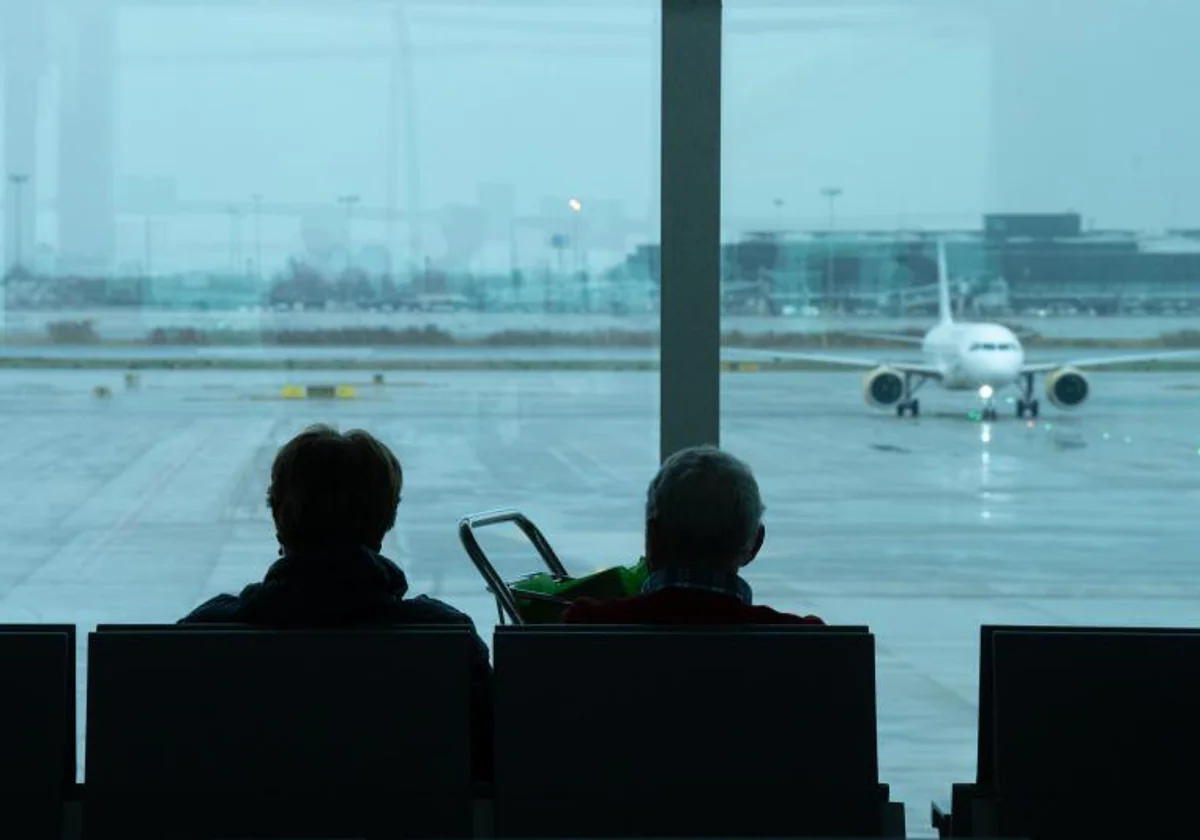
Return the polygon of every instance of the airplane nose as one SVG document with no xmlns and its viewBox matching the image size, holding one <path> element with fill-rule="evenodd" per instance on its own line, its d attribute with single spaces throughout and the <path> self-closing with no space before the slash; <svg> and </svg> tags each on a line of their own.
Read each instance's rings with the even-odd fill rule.
<svg viewBox="0 0 1200 840">
<path fill-rule="evenodd" d="M 973 376 L 979 383 L 999 387 L 1008 385 L 1016 381 L 1019 374 L 1022 362 L 1017 354 L 998 354 L 985 359 L 981 358 L 975 360 Z"/>
</svg>

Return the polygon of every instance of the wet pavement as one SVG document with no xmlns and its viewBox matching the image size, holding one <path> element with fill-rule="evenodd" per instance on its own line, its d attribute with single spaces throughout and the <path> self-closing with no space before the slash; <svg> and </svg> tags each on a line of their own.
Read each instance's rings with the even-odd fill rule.
<svg viewBox="0 0 1200 840">
<path fill-rule="evenodd" d="M 759 602 L 820 615 L 832 623 L 870 624 L 877 636 L 881 776 L 909 806 L 909 833 L 927 834 L 928 800 L 973 777 L 978 631 L 980 623 L 1076 623 L 1194 626 L 1200 605 L 1200 373 L 1095 374 L 1092 402 L 1071 415 L 1047 407 L 1040 422 L 1017 421 L 1009 405 L 994 425 L 973 420 L 971 396 L 924 390 L 922 418 L 902 420 L 864 407 L 855 373 L 761 373 L 725 376 L 723 444 L 757 468 L 767 507 L 767 547 L 748 573 Z M 320 420 L 368 428 L 395 448 L 405 469 L 404 504 L 384 551 L 407 568 L 414 589 L 444 598 L 466 610 L 488 632 L 496 613 L 458 542 L 454 524 L 465 513 L 499 507 L 519 507 L 539 524 L 573 571 L 637 559 L 644 489 L 657 461 L 658 383 L 656 373 L 444 373 L 392 375 L 379 387 L 366 375 L 196 371 L 146 372 L 132 389 L 118 372 L 2 371 L 0 409 L 7 421 L 0 442 L 0 621 L 70 621 L 85 631 L 98 622 L 172 622 L 205 598 L 259 578 L 277 553 L 264 499 L 269 465 L 277 447 L 306 424 Z M 534 570 L 534 552 L 511 532 L 484 531 L 484 544 L 506 575 Z M 282 400 L 284 384 L 354 384 L 355 400 Z"/>
</svg>

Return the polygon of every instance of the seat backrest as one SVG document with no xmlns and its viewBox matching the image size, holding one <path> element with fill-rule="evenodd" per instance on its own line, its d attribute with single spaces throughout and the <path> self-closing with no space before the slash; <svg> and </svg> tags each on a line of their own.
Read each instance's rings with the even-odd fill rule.
<svg viewBox="0 0 1200 840">
<path fill-rule="evenodd" d="M 21 624 L 0 624 L 0 634 L 48 634 L 66 637 L 66 681 L 64 687 L 65 692 L 66 718 L 63 722 L 64 728 L 63 746 L 64 750 L 62 758 L 64 791 L 68 793 L 77 781 L 78 758 L 77 743 L 78 736 L 76 703 L 77 687 L 77 633 L 75 624 Z"/>
<path fill-rule="evenodd" d="M 1076 632 L 998 631 L 992 637 L 995 750 L 995 778 L 1001 833 L 1036 837 L 1083 836 L 1096 832 L 1162 837 L 1194 835 L 1195 828 L 1185 811 L 1200 783 L 1200 769 L 1195 760 L 1200 735 L 1200 634 L 1138 629 L 1124 632 Z"/>
<path fill-rule="evenodd" d="M 62 626 L 18 630 L 7 626 L 0 628 L 0 748 L 0 837 L 52 838 L 60 831 L 62 804 L 67 787 L 74 781 L 74 681 L 72 633 L 67 633 Z"/>
<path fill-rule="evenodd" d="M 95 632 L 100 633 L 123 632 L 160 632 L 164 633 L 175 632 L 189 632 L 206 631 L 229 632 L 233 630 L 261 630 L 260 626 L 247 624 L 231 623 L 178 623 L 165 625 L 152 623 L 114 624 L 101 623 L 96 626 Z"/>
<path fill-rule="evenodd" d="M 812 624 L 719 626 L 693 625 L 674 625 L 558 624 L 537 624 L 523 626 L 518 630 L 506 626 L 497 628 L 497 633 L 516 634 L 527 636 L 540 633 L 550 635 L 598 633 L 602 634 L 629 633 L 680 635 L 696 634 L 706 636 L 717 634 L 729 635 L 736 631 L 761 635 L 780 631 L 791 634 L 848 634 L 871 635 L 867 625 L 826 625 Z"/>
<path fill-rule="evenodd" d="M 172 627 L 126 630 L 108 626 L 89 636 L 87 753 L 88 824 L 119 828 L 126 833 L 162 831 L 162 819 L 175 819 L 199 836 L 214 830 L 223 836 L 308 835 L 318 828 L 353 835 L 395 830 L 429 837 L 469 831 L 471 717 L 469 711 L 471 635 L 468 627 L 320 631 L 206 628 L 203 633 Z M 144 809 L 147 800 L 162 807 Z"/>
<path fill-rule="evenodd" d="M 495 638 L 496 686 L 496 831 L 506 835 L 768 835 L 836 834 L 844 827 L 859 835 L 875 833 L 878 814 L 870 813 L 880 794 L 877 766 L 873 637 L 859 628 L 781 627 L 727 628 L 498 627 Z M 846 827 L 847 816 L 837 804 L 858 808 L 862 824 Z"/>
<path fill-rule="evenodd" d="M 976 786 L 985 790 L 993 787 L 995 774 L 995 740 L 993 641 L 995 633 L 1032 632 L 1047 634 L 1078 634 L 1105 635 L 1138 632 L 1181 634 L 1200 633 L 1200 628 L 1146 628 L 1031 625 L 982 625 L 980 629 L 980 639 Z"/>
</svg>

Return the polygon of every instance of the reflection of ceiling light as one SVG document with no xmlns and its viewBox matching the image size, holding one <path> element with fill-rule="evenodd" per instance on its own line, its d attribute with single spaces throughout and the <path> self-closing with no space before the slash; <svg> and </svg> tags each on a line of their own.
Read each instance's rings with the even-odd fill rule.
<svg viewBox="0 0 1200 840">
<path fill-rule="evenodd" d="M 979 396 L 983 399 L 991 399 L 994 394 L 994 390 L 992 386 L 984 384 L 986 385 L 981 386 L 979 390 Z"/>
</svg>

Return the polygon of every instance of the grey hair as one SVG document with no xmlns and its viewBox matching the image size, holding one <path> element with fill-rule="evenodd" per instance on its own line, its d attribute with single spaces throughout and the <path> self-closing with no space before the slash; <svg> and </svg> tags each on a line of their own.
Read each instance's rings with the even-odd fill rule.
<svg viewBox="0 0 1200 840">
<path fill-rule="evenodd" d="M 714 447 L 706 446 L 680 450 L 667 459 L 649 485 L 646 503 L 646 521 L 655 521 L 659 531 L 677 551 L 696 561 L 741 561 L 750 553 L 765 510 L 756 480 L 749 466 L 739 459 Z"/>
</svg>

